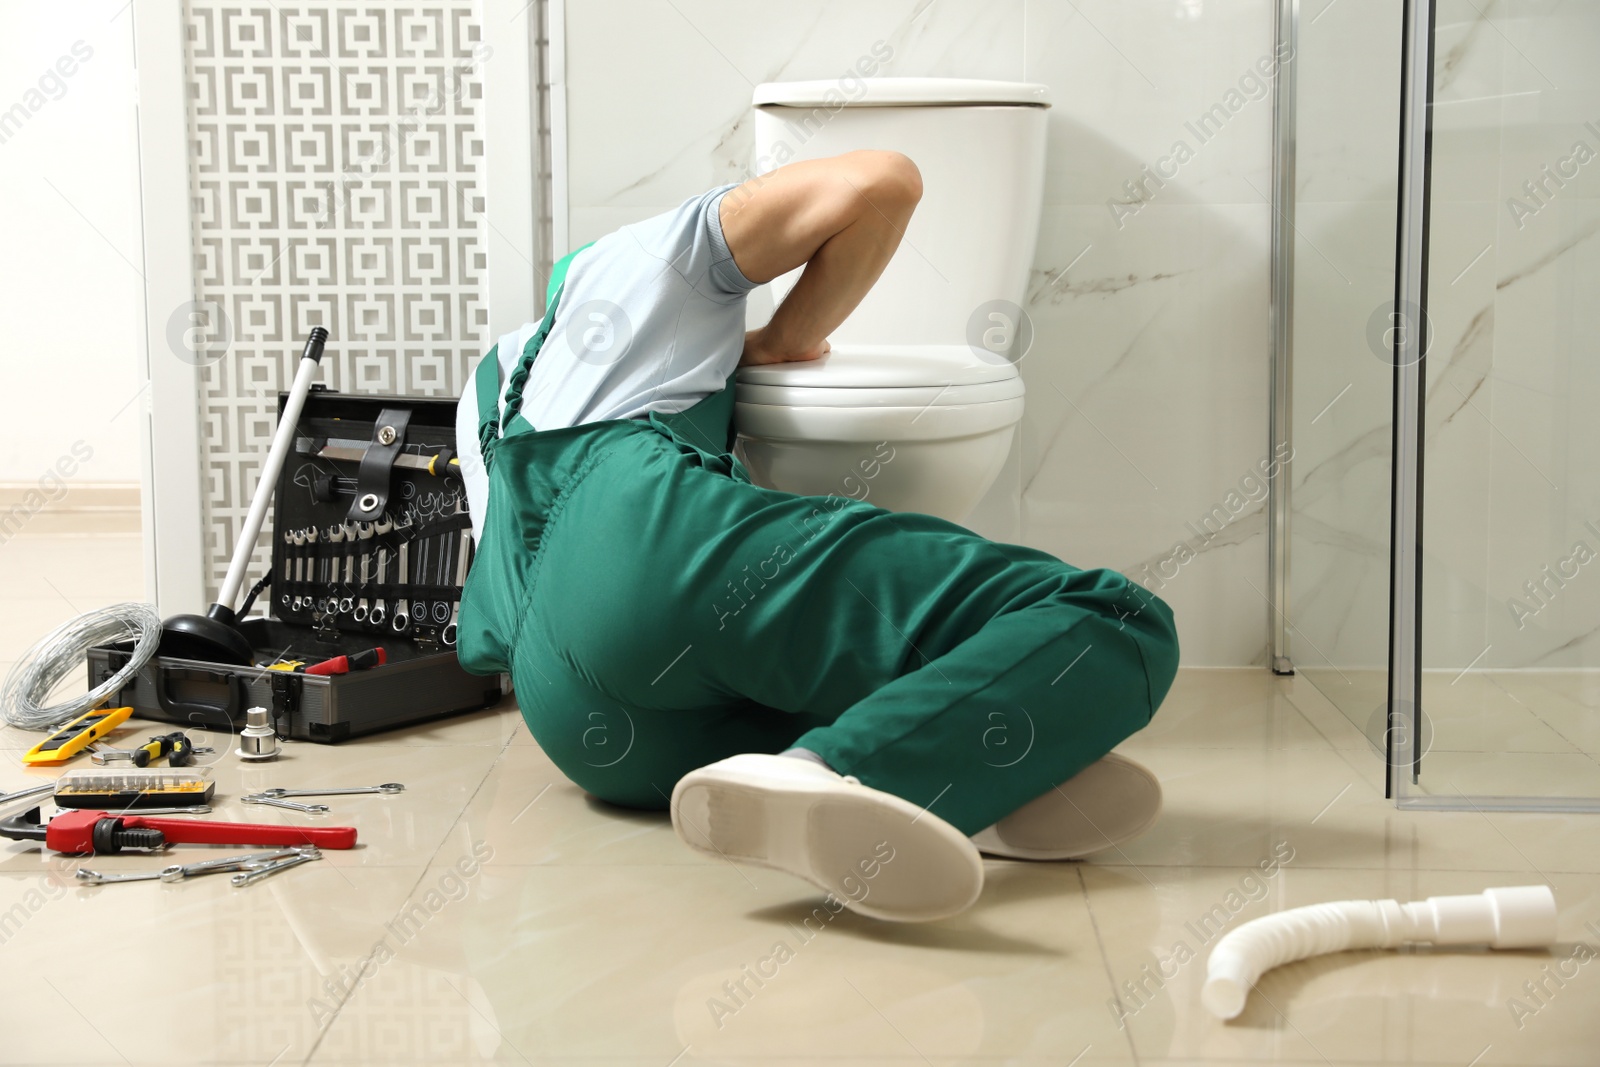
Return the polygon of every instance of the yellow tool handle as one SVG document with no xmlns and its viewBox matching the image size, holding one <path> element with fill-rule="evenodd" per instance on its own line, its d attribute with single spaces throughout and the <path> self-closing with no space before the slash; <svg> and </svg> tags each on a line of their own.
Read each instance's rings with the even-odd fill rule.
<svg viewBox="0 0 1600 1067">
<path fill-rule="evenodd" d="M 127 720 L 133 713 L 132 706 L 113 709 L 96 709 L 74 719 L 28 750 L 21 758 L 24 763 L 30 765 L 55 765 L 65 762 Z"/>
</svg>

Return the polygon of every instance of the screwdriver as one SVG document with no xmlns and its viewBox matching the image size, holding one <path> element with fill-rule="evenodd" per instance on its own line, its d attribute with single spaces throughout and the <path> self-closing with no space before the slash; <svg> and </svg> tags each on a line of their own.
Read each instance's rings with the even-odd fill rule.
<svg viewBox="0 0 1600 1067">
<path fill-rule="evenodd" d="M 385 650 L 380 646 L 348 655 L 338 656 L 303 668 L 303 673 L 310 675 L 335 675 L 372 668 L 386 663 L 387 658 Z"/>
<path fill-rule="evenodd" d="M 181 731 L 152 737 L 147 743 L 128 750 L 97 748 L 92 756 L 94 762 L 102 764 L 113 761 L 126 760 L 139 768 L 147 767 L 152 761 L 167 756 L 171 766 L 185 766 L 193 763 L 195 747 Z"/>
<path fill-rule="evenodd" d="M 168 753 L 168 767 L 183 767 L 192 765 L 195 761 L 196 747 L 183 732 L 175 732 L 166 736 L 172 744 Z"/>
</svg>

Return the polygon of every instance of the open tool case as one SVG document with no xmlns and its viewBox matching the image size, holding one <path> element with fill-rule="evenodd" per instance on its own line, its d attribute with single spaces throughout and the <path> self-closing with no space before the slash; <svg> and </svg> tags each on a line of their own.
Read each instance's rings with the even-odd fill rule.
<svg viewBox="0 0 1600 1067">
<path fill-rule="evenodd" d="M 132 706 L 140 717 L 237 734 L 248 707 L 270 708 L 281 738 L 334 742 L 419 721 L 491 706 L 502 697 L 498 679 L 465 673 L 454 654 L 455 619 L 472 549 L 465 491 L 454 457 L 456 401 L 452 398 L 347 395 L 313 386 L 300 417 L 295 443 L 278 482 L 272 515 L 272 579 L 257 601 L 270 617 L 247 617 L 238 626 L 257 652 L 254 668 L 158 655 L 110 703 Z M 388 662 L 367 670 L 325 676 L 266 669 L 272 662 L 301 661 L 308 665 L 382 646 Z M 105 645 L 88 653 L 89 686 L 98 685 L 127 662 L 128 645 Z"/>
</svg>

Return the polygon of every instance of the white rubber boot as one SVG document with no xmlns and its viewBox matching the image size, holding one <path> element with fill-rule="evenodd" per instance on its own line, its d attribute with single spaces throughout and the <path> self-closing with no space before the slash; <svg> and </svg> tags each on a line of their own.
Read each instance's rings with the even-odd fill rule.
<svg viewBox="0 0 1600 1067">
<path fill-rule="evenodd" d="M 678 781 L 671 798 L 671 817 L 679 838 L 696 851 L 735 862 L 763 866 L 789 873 L 833 894 L 846 906 L 868 917 L 894 921 L 929 921 L 960 913 L 976 900 L 983 886 L 983 863 L 971 840 L 944 820 L 899 797 L 863 785 L 809 760 L 766 754 L 740 754 L 693 771 Z"/>
<path fill-rule="evenodd" d="M 1138 836 L 1151 826 L 1161 810 L 1162 792 L 1158 778 L 1143 765 L 1112 752 L 1074 776 L 971 838 L 983 854 L 1008 858 L 1038 860 L 1061 860 L 1077 858 L 1107 849 Z"/>
</svg>

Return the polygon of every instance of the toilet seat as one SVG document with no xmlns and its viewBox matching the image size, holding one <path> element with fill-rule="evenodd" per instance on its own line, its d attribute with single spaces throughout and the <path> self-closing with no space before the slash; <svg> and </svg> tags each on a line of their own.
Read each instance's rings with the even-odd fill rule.
<svg viewBox="0 0 1600 1067">
<path fill-rule="evenodd" d="M 889 389 L 947 389 L 1013 383 L 1020 396 L 1021 380 L 1016 365 L 1000 357 L 962 345 L 888 345 L 854 344 L 836 346 L 826 355 L 815 361 L 778 363 L 740 368 L 736 379 L 740 389 L 824 389 L 838 392 Z M 840 403 L 857 403 L 841 396 Z"/>
<path fill-rule="evenodd" d="M 1010 452 L 1024 408 L 1024 386 L 1015 364 L 964 346 L 846 344 L 815 361 L 747 367 L 737 373 L 735 395 L 737 450 L 756 484 L 806 495 L 852 497 L 890 510 L 919 512 L 960 522 L 996 480 Z"/>
<path fill-rule="evenodd" d="M 741 434 L 754 437 L 793 440 L 938 439 L 984 433 L 1017 423 L 1021 416 L 1025 387 L 1015 365 L 986 353 L 981 355 L 966 346 L 841 345 L 819 360 L 742 368 L 736 379 L 737 424 Z"/>
</svg>

